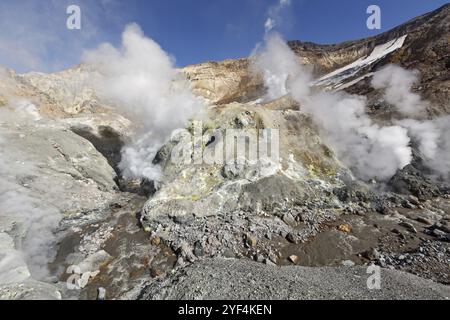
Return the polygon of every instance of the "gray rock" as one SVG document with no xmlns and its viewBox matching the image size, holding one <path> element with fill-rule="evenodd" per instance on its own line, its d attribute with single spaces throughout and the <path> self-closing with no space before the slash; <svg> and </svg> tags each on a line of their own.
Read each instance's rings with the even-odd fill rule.
<svg viewBox="0 0 450 320">
<path fill-rule="evenodd" d="M 412 195 L 411 194 L 408 198 L 408 201 L 412 204 L 416 206 L 420 206 L 421 204 L 421 203 L 418 198 Z"/>
<path fill-rule="evenodd" d="M 196 241 L 194 244 L 194 248 L 193 252 L 196 257 L 200 257 L 204 255 L 205 254 L 203 246 L 201 242 L 202 241 Z"/>
<path fill-rule="evenodd" d="M 272 251 L 270 251 L 268 255 L 269 260 L 275 264 L 279 263 L 278 262 L 278 256 Z"/>
<path fill-rule="evenodd" d="M 406 222 L 400 222 L 399 225 L 405 227 L 409 232 L 413 233 L 417 233 L 417 229 L 410 223 Z"/>
<path fill-rule="evenodd" d="M 436 223 L 434 226 L 434 228 L 438 229 L 446 233 L 450 233 L 450 227 L 447 225 L 443 223 Z M 445 220 L 442 221 L 445 222 Z"/>
<path fill-rule="evenodd" d="M 421 223 L 423 223 L 427 225 L 432 225 L 433 223 L 432 221 L 426 218 L 422 217 L 418 217 L 416 220 Z"/>
<path fill-rule="evenodd" d="M 404 208 L 410 209 L 414 209 L 416 208 L 413 204 L 408 201 L 404 201 L 402 205 L 403 205 Z"/>
<path fill-rule="evenodd" d="M 106 298 L 106 289 L 102 287 L 99 287 L 97 290 L 97 300 L 105 300 Z"/>
<path fill-rule="evenodd" d="M 355 263 L 353 261 L 349 260 L 345 260 L 341 262 L 342 265 L 346 267 L 351 267 L 355 266 Z"/>
<path fill-rule="evenodd" d="M 254 259 L 256 262 L 263 263 L 265 258 L 264 257 L 262 254 L 256 254 L 254 258 Z"/>
<path fill-rule="evenodd" d="M 372 249 L 366 251 L 361 255 L 367 259 L 372 261 L 377 260 L 380 258 L 380 254 L 376 248 L 372 248 Z"/>
<path fill-rule="evenodd" d="M 149 282 L 138 296 L 139 299 L 189 300 L 198 299 L 228 300 L 251 299 L 277 300 L 292 299 L 306 300 L 311 299 L 385 299 L 389 300 L 410 299 L 448 299 L 450 295 L 450 287 L 432 282 L 407 273 L 391 270 L 381 269 L 381 290 L 369 290 L 367 286 L 367 280 L 370 275 L 364 267 L 344 267 L 333 268 L 329 267 L 313 268 L 293 266 L 279 268 L 274 266 L 261 264 L 246 260 L 224 259 L 207 259 L 196 263 L 186 268 L 183 273 L 174 274 L 162 282 Z"/>
<path fill-rule="evenodd" d="M 70 130 L 70 125 L 61 120 L 41 119 L 32 121 L 28 118 L 21 119 L 17 113 L 14 119 L 7 121 L 0 119 L 0 162 L 0 204 L 6 204 L 5 200 L 1 196 L 15 191 L 16 203 L 22 204 L 0 209 L 0 234 L 7 233 L 14 241 L 14 247 L 9 249 L 22 253 L 29 258 L 26 263 L 10 267 L 8 272 L 2 273 L 10 279 L 2 289 L 2 294 L 18 299 L 61 298 L 55 287 L 32 280 L 30 276 L 38 269 L 38 273 L 45 273 L 45 265 L 51 262 L 52 256 L 49 249 L 57 242 L 57 232 L 74 226 L 79 227 L 102 219 L 106 211 L 111 212 L 110 203 L 118 201 L 116 173 L 104 155 L 96 149 L 92 143 Z M 89 121 L 95 122 L 94 115 Z M 47 281 L 51 282 L 53 278 L 49 277 Z M 3 165 L 8 170 L 5 174 Z M 15 258 L 16 264 L 20 261 Z"/>
<path fill-rule="evenodd" d="M 294 244 L 297 244 L 298 243 L 298 239 L 297 236 L 296 236 L 292 233 L 288 233 L 286 236 L 286 240 Z"/>
<path fill-rule="evenodd" d="M 440 230 L 436 228 L 436 229 L 433 230 L 432 233 L 435 237 L 440 238 L 446 238 L 446 233 L 441 230 Z"/>
<path fill-rule="evenodd" d="M 5 285 L 0 286 L 0 300 L 61 300 L 61 293 L 56 286 L 42 282 L 36 281 L 31 279 L 26 281 L 18 283 L 13 283 Z"/>
<path fill-rule="evenodd" d="M 295 226 L 296 224 L 296 222 L 294 218 L 290 213 L 286 213 L 285 215 L 284 213 L 282 220 L 287 224 L 291 226 Z"/>
<path fill-rule="evenodd" d="M 196 256 L 194 255 L 193 250 L 191 246 L 185 242 L 180 245 L 180 246 L 176 251 L 179 257 L 182 257 L 185 261 L 192 262 L 196 260 Z"/>
<path fill-rule="evenodd" d="M 393 176 L 389 182 L 389 185 L 397 192 L 401 194 L 411 194 L 419 198 L 426 198 L 435 197 L 440 195 L 440 191 L 438 186 L 428 179 L 417 169 L 412 165 L 407 165 L 406 167 L 399 171 Z"/>
</svg>

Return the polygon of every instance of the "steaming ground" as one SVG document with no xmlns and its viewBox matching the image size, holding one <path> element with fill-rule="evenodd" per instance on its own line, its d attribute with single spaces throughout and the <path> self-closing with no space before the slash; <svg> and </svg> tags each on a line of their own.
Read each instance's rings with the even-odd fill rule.
<svg viewBox="0 0 450 320">
<path fill-rule="evenodd" d="M 449 150 L 445 142 L 446 128 L 442 124 L 446 118 L 431 121 L 423 120 L 428 103 L 417 94 L 412 92 L 412 86 L 418 82 L 418 72 L 406 70 L 397 65 L 389 65 L 374 74 L 372 82 L 373 89 L 383 89 L 385 101 L 393 106 L 403 119 L 390 125 L 381 125 L 374 122 L 366 112 L 367 104 L 365 96 L 350 95 L 343 92 L 326 92 L 311 87 L 313 77 L 310 71 L 299 63 L 299 60 L 278 33 L 272 33 L 266 36 L 264 47 L 256 52 L 255 67 L 262 75 L 267 91 L 264 100 L 269 101 L 288 94 L 300 103 L 300 110 L 312 117 L 320 129 L 323 139 L 329 143 L 337 153 L 340 160 L 351 169 L 357 177 L 366 181 L 373 179 L 380 181 L 387 181 L 399 170 L 410 164 L 413 158 L 411 146 L 413 138 L 419 141 L 420 149 L 426 156 L 428 166 L 440 174 L 449 174 L 443 167 L 432 163 L 437 156 L 446 154 Z"/>
<path fill-rule="evenodd" d="M 412 86 L 418 83 L 418 72 L 404 69 L 402 67 L 394 65 L 388 65 L 383 68 L 374 75 L 371 83 L 373 88 L 384 90 L 384 99 L 390 104 L 402 115 L 406 117 L 421 116 L 421 117 L 425 116 L 425 112 L 427 107 L 427 103 L 421 99 L 420 95 L 412 92 Z"/>
<path fill-rule="evenodd" d="M 130 143 L 123 149 L 120 167 L 125 178 L 146 178 L 150 180 L 160 180 L 161 176 L 160 168 L 152 163 L 157 151 L 167 140 L 174 129 L 185 127 L 189 119 L 202 108 L 201 102 L 193 94 L 186 79 L 175 69 L 173 59 L 153 40 L 145 37 L 137 24 L 127 26 L 122 36 L 122 47 L 117 49 L 108 44 L 101 45 L 97 50 L 85 53 L 84 59 L 86 63 L 99 71 L 101 75 L 94 85 L 103 101 L 116 107 L 118 111 L 132 120 L 136 126 L 136 131 Z"/>
<path fill-rule="evenodd" d="M 13 223 L 12 228 L 20 228 L 19 234 L 24 234 L 23 238 L 13 239 L 5 233 L 1 234 L 11 241 L 18 243 L 15 250 L 13 244 L 0 259 L 0 284 L 18 281 L 18 277 L 24 279 L 31 275 L 34 279 L 43 280 L 49 275 L 47 265 L 55 256 L 55 246 L 56 239 L 53 232 L 57 227 L 62 217 L 60 213 L 56 208 L 43 204 L 41 199 L 31 194 L 25 185 L 18 182 L 22 177 L 32 176 L 36 172 L 36 168 L 34 164 L 23 161 L 20 152 L 15 153 L 13 149 L 6 145 L 11 142 L 9 135 L 4 129 L 0 131 L 0 205 L 2 233 L 9 223 Z M 34 105 L 26 101 L 19 101 L 11 106 L 7 106 L 0 111 L 1 122 L 16 126 L 21 126 L 40 120 L 39 113 Z M 12 271 L 17 267 L 22 268 L 16 275 Z M 27 265 L 29 270 L 25 270 Z"/>
<path fill-rule="evenodd" d="M 123 33 L 123 48 L 116 49 L 106 43 L 97 50 L 85 54 L 88 67 L 80 71 L 84 73 L 91 67 L 97 70 L 86 78 L 95 79 L 94 83 L 80 82 L 82 91 L 84 86 L 94 86 L 101 101 L 110 105 L 134 122 L 134 134 L 130 135 L 113 117 L 106 115 L 106 121 L 114 127 L 104 127 L 101 117 L 97 128 L 94 117 L 90 119 L 76 118 L 66 123 L 41 116 L 36 106 L 25 98 L 17 96 L 15 91 L 18 86 L 14 74 L 2 69 L 2 81 L 1 94 L 10 101 L 0 109 L 1 114 L 0 142 L 2 146 L 0 156 L 1 164 L 0 207 L 2 256 L 0 262 L 0 290 L 2 295 L 34 296 L 31 292 L 34 285 L 17 293 L 14 286 L 36 280 L 47 281 L 53 276 L 48 267 L 56 255 L 56 245 L 64 234 L 83 226 L 87 222 L 105 219 L 99 215 L 108 214 L 112 202 L 126 201 L 130 197 L 116 195 L 116 174 L 107 161 L 90 143 L 72 132 L 91 132 L 88 136 L 93 138 L 103 131 L 118 134 L 118 144 L 121 139 L 128 142 L 122 149 L 121 160 L 118 166 L 124 179 L 145 178 L 152 181 L 161 179 L 160 167 L 152 164 L 157 151 L 167 140 L 174 129 L 185 126 L 190 118 L 203 107 L 201 102 L 193 95 L 185 78 L 174 68 L 172 59 L 152 40 L 144 37 L 139 27 L 130 24 Z M 95 272 L 98 267 L 90 261 L 98 261 L 96 252 L 82 251 L 63 263 L 66 269 L 72 263 L 82 263 L 86 271 Z M 33 90 L 49 85 L 33 78 Z M 54 290 L 46 288 L 36 289 L 37 295 Z M 92 141 L 101 148 L 100 136 Z M 103 150 L 107 156 L 116 156 L 108 153 L 105 145 Z M 44 134 L 50 135 L 40 140 Z M 116 132 L 116 124 L 120 131 Z"/>
<path fill-rule="evenodd" d="M 85 223 L 94 221 L 116 196 L 115 173 L 106 160 L 90 143 L 69 130 L 68 126 L 63 121 L 48 118 L 40 114 L 36 105 L 22 97 L 11 95 L 7 104 L 0 107 L 0 275 L 0 296 L 6 299 L 49 298 L 61 298 L 61 293 L 54 283 L 54 274 L 49 269 L 49 265 L 56 257 L 59 240 L 72 225 L 81 226 Z"/>
</svg>

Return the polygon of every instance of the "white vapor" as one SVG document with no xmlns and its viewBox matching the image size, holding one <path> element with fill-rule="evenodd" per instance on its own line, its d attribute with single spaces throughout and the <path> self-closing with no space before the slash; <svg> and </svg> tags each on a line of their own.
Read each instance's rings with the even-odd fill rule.
<svg viewBox="0 0 450 320">
<path fill-rule="evenodd" d="M 410 139 L 407 134 L 407 130 L 399 126 L 381 126 L 373 122 L 366 112 L 366 101 L 365 97 L 349 95 L 343 92 L 335 93 L 324 92 L 304 97 L 295 94 L 295 99 L 302 102 L 302 110 L 311 115 L 320 128 L 323 138 L 333 147 L 341 161 L 345 164 L 360 178 L 367 180 L 374 178 L 381 180 L 389 180 L 397 171 L 410 163 L 412 159 L 412 151 L 409 145 Z"/>
<path fill-rule="evenodd" d="M 9 275 L 0 278 L 0 284 L 23 280 L 30 276 L 39 280 L 45 279 L 49 275 L 48 264 L 53 260 L 56 251 L 52 249 L 56 242 L 54 231 L 62 217 L 61 213 L 53 207 L 49 207 L 42 203 L 42 199 L 37 198 L 32 195 L 27 187 L 18 182 L 20 177 L 33 176 L 38 168 L 19 160 L 22 157 L 14 152 L 14 147 L 7 147 L 8 141 L 7 131 L 2 130 L 1 126 L 2 122 L 17 126 L 33 124 L 39 119 L 36 107 L 32 104 L 23 100 L 19 100 L 0 108 L 0 235 L 3 245 L 10 239 L 15 242 L 8 246 L 0 247 L 0 275 Z M 20 272 L 13 272 L 17 267 L 23 266 L 25 261 L 27 269 Z M 13 234 L 18 235 L 13 239 L 12 235 L 6 235 L 12 231 L 8 229 L 12 221 Z"/>
<path fill-rule="evenodd" d="M 446 116 L 431 120 L 426 120 L 420 121 L 412 119 L 406 119 L 397 121 L 397 124 L 407 128 L 411 137 L 418 143 L 418 149 L 423 157 L 424 163 L 431 170 L 439 177 L 449 181 L 450 177 L 450 116 Z"/>
<path fill-rule="evenodd" d="M 438 150 L 434 158 L 429 161 L 429 167 L 434 170 L 439 174 L 441 178 L 445 179 L 446 181 L 450 181 L 450 116 L 445 116 L 435 120 L 434 122 L 437 127 L 440 131 L 440 135 L 438 141 L 437 139 Z"/>
<path fill-rule="evenodd" d="M 273 30 L 278 24 L 280 19 L 280 17 L 282 10 L 290 6 L 291 4 L 291 0 L 278 0 L 277 4 L 269 8 L 268 17 L 264 25 L 266 34 L 267 34 Z"/>
<path fill-rule="evenodd" d="M 265 42 L 262 47 L 258 47 L 253 54 L 256 58 L 253 64 L 255 71 L 262 73 L 267 92 L 264 98 L 267 101 L 273 100 L 285 95 L 290 91 L 293 91 L 303 94 L 307 92 L 299 92 L 303 89 L 309 91 L 309 86 L 303 86 L 302 84 L 311 80 L 311 76 L 299 63 L 295 54 L 288 46 L 278 33 L 274 32 L 265 37 Z M 292 90 L 288 87 L 296 87 Z"/>
<path fill-rule="evenodd" d="M 425 101 L 422 101 L 420 95 L 413 93 L 411 89 L 414 84 L 418 82 L 418 73 L 415 71 L 406 70 L 399 66 L 395 65 L 389 65 L 376 72 L 372 80 L 372 87 L 376 89 L 385 89 L 385 100 L 389 103 L 395 106 L 398 112 L 405 116 L 413 116 L 422 115 L 426 109 L 427 105 Z"/>
<path fill-rule="evenodd" d="M 427 101 L 423 101 L 420 96 L 412 91 L 413 85 L 419 82 L 419 72 L 408 70 L 396 65 L 388 65 L 375 74 L 372 81 L 372 86 L 376 89 L 383 89 L 386 101 L 391 104 L 406 118 L 396 121 L 396 124 L 407 129 L 412 139 L 417 143 L 419 151 L 424 158 L 424 164 L 433 171 L 440 177 L 448 180 L 450 177 L 450 116 L 446 116 L 431 120 L 417 120 L 426 117 Z"/>
<path fill-rule="evenodd" d="M 114 106 L 127 117 L 138 125 L 133 141 L 123 149 L 120 167 L 125 178 L 146 178 L 152 180 L 160 180 L 160 169 L 151 163 L 158 149 L 166 142 L 173 130 L 184 127 L 189 119 L 195 112 L 200 110 L 202 105 L 191 91 L 188 83 L 175 68 L 171 57 L 153 40 L 145 37 L 138 25 L 132 24 L 127 26 L 122 36 L 122 47 L 118 49 L 109 44 L 103 44 L 98 49 L 84 53 L 84 61 L 98 70 L 101 75 L 95 84 L 101 99 Z"/>
<path fill-rule="evenodd" d="M 313 92 L 310 87 L 312 76 L 308 70 L 300 64 L 297 57 L 278 34 L 271 34 L 266 36 L 264 49 L 256 54 L 255 65 L 263 75 L 268 92 L 267 98 L 276 98 L 286 93 L 290 93 L 292 97 L 300 103 L 302 111 L 312 116 L 315 123 L 319 126 L 323 139 L 334 148 L 339 158 L 345 164 L 359 177 L 367 180 L 373 178 L 381 180 L 389 180 L 397 171 L 410 163 L 412 159 L 412 152 L 407 129 L 400 126 L 381 126 L 373 122 L 366 112 L 366 101 L 365 97 L 350 95 L 345 93 Z"/>
<path fill-rule="evenodd" d="M 435 121 L 420 121 L 412 119 L 404 119 L 396 122 L 397 124 L 409 130 L 409 133 L 414 140 L 418 142 L 418 148 L 422 155 L 426 157 L 426 159 L 434 159 L 439 151 L 438 141 L 441 135 L 441 130 Z"/>
</svg>

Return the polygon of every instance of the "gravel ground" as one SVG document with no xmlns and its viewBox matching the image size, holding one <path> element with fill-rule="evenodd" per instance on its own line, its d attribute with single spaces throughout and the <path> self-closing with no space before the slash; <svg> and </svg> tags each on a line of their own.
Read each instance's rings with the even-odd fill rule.
<svg viewBox="0 0 450 320">
<path fill-rule="evenodd" d="M 371 276 L 365 267 L 340 267 L 336 268 L 328 267 L 315 268 L 294 266 L 280 267 L 265 265 L 242 259 L 206 259 L 193 264 L 163 280 L 154 282 L 144 288 L 138 299 L 183 299 L 187 300 L 208 299 L 266 299 L 273 300 L 296 299 L 358 299 L 362 300 L 369 299 L 450 299 L 450 287 L 432 282 L 407 273 L 393 270 L 381 269 L 381 289 L 368 290 L 367 285 L 367 279 Z"/>
</svg>

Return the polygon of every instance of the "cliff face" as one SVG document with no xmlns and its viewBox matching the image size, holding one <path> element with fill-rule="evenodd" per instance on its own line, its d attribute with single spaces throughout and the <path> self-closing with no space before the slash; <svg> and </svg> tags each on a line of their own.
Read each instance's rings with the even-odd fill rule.
<svg viewBox="0 0 450 320">
<path fill-rule="evenodd" d="M 321 76 L 369 55 L 376 47 L 402 37 L 407 36 L 402 46 L 382 59 L 362 69 L 352 77 L 348 79 L 347 83 L 378 70 L 383 66 L 391 63 L 398 64 L 407 69 L 414 69 L 420 72 L 421 80 L 416 89 L 424 99 L 431 101 L 435 106 L 433 112 L 437 114 L 450 112 L 448 103 L 449 99 L 450 35 L 448 31 L 450 27 L 450 5 L 445 5 L 436 11 L 423 15 L 389 31 L 371 38 L 347 42 L 341 44 L 324 46 L 309 44 L 304 44 L 298 41 L 288 42 L 292 49 L 300 56 L 305 57 L 315 65 L 320 66 L 316 70 L 317 74 Z M 377 94 L 369 87 L 370 77 L 354 83 L 345 90 L 351 93 L 366 95 L 372 97 Z"/>
<path fill-rule="evenodd" d="M 228 60 L 220 62 L 208 62 L 183 68 L 182 71 L 187 76 L 193 87 L 194 92 L 216 104 L 224 104 L 232 102 L 245 102 L 256 99 L 264 89 L 262 80 L 256 73 L 252 72 L 250 59 L 240 59 L 238 60 Z"/>
<path fill-rule="evenodd" d="M 414 64 L 414 67 L 421 68 L 414 63 L 419 61 L 426 62 L 429 57 L 439 57 L 439 59 L 426 63 L 436 66 L 436 69 L 444 70 L 449 51 L 448 46 L 449 37 L 448 33 L 449 21 L 450 5 L 445 5 L 435 11 L 416 18 L 404 24 L 382 34 L 369 38 L 330 45 L 321 45 L 307 42 L 295 41 L 289 41 L 288 44 L 298 55 L 314 65 L 317 71 L 317 75 L 322 75 L 347 65 L 356 60 L 369 54 L 376 46 L 390 41 L 408 34 L 408 38 L 401 53 L 397 56 L 397 60 L 404 63 L 406 67 L 410 66 Z"/>
</svg>

